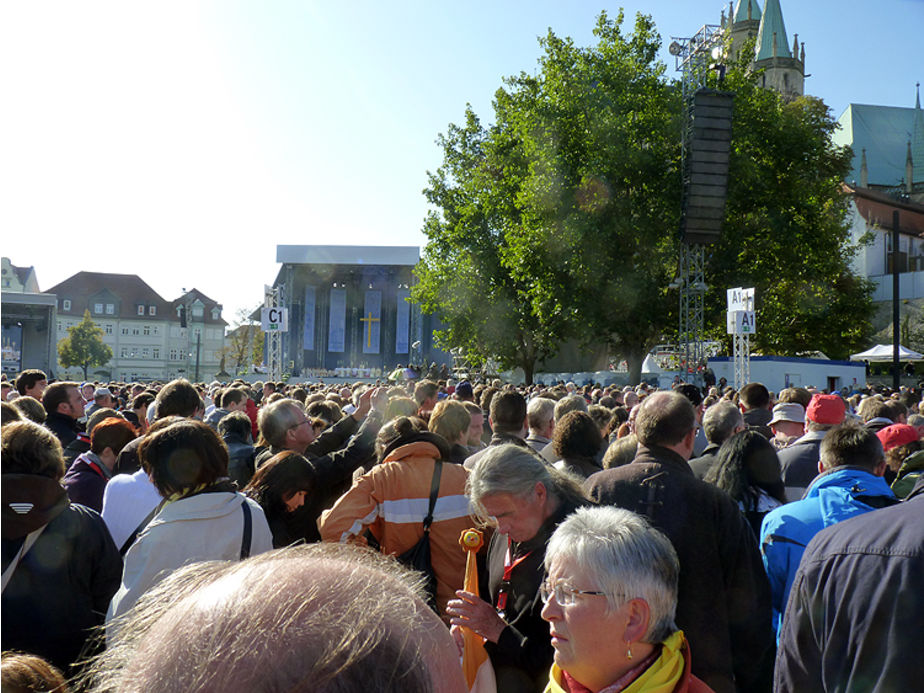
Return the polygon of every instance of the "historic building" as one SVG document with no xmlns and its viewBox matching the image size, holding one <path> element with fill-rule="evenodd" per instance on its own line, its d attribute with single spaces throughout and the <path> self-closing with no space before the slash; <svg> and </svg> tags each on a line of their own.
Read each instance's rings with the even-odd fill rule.
<svg viewBox="0 0 924 693">
<path fill-rule="evenodd" d="M 288 331 L 283 338 L 283 370 L 295 375 L 310 375 L 312 371 L 342 368 L 366 368 L 384 371 L 410 363 L 448 363 L 451 357 L 433 344 L 434 317 L 421 314 L 419 307 L 409 301 L 410 288 L 414 280 L 412 271 L 419 259 L 419 248 L 412 246 L 320 246 L 278 245 L 276 261 L 282 265 L 273 286 L 281 288 L 281 304 L 289 309 Z"/>
<path fill-rule="evenodd" d="M 88 310 L 94 323 L 103 331 L 103 341 L 112 349 L 113 357 L 108 365 L 96 369 L 87 376 L 102 380 L 164 380 L 183 377 L 196 381 L 211 380 L 219 370 L 225 343 L 225 328 L 227 324 L 221 317 L 222 305 L 194 289 L 171 301 L 165 300 L 137 275 L 80 272 L 45 292 L 55 296 L 57 307 L 56 342 L 67 336 L 67 329 L 78 324 Z M 82 370 L 78 368 L 57 368 L 60 377 L 82 378 Z"/>
<path fill-rule="evenodd" d="M 736 61 L 747 39 L 756 39 L 755 51 L 752 63 L 753 69 L 761 71 L 761 85 L 776 90 L 785 98 L 790 99 L 804 95 L 805 63 L 805 43 L 800 43 L 796 33 L 791 48 L 790 46 L 779 0 L 768 0 L 762 12 L 757 0 L 737 0 L 736 4 L 729 4 L 729 19 L 725 23 L 729 30 L 730 53 L 731 59 Z"/>
</svg>

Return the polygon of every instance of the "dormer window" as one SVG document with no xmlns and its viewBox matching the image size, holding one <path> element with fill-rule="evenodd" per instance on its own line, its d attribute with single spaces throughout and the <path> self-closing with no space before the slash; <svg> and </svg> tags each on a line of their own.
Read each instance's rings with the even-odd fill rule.
<svg viewBox="0 0 924 693">
<path fill-rule="evenodd" d="M 114 315 L 114 304 L 106 304 L 106 314 L 109 315 Z"/>
<path fill-rule="evenodd" d="M 219 318 L 220 312 L 218 308 L 213 308 L 211 312 L 211 315 L 213 320 L 217 320 Z"/>
<path fill-rule="evenodd" d="M 149 316 L 155 316 L 156 314 L 156 306 L 152 305 L 150 306 L 149 307 L 148 312 Z"/>
<path fill-rule="evenodd" d="M 71 300 L 69 299 L 63 299 L 62 302 L 62 310 L 66 311 L 70 311 L 71 309 Z"/>
<path fill-rule="evenodd" d="M 95 303 L 94 306 L 94 313 L 97 314 L 102 314 L 104 309 L 102 303 Z"/>
<path fill-rule="evenodd" d="M 145 306 L 140 304 L 137 308 L 137 315 L 142 316 L 144 316 L 145 312 Z"/>
<path fill-rule="evenodd" d="M 192 314 L 194 318 L 203 318 L 203 306 L 200 304 L 194 304 L 192 307 Z"/>
</svg>

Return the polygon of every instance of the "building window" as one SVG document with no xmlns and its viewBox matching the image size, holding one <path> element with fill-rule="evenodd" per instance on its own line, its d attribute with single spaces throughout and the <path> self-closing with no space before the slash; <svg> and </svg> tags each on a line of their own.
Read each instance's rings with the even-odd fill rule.
<svg viewBox="0 0 924 693">
<path fill-rule="evenodd" d="M 169 353 L 169 360 L 173 361 L 178 360 L 178 353 L 177 349 L 171 349 Z"/>
<path fill-rule="evenodd" d="M 149 358 L 150 353 L 149 349 L 145 347 L 146 348 L 142 348 L 141 354 L 142 358 Z"/>
<path fill-rule="evenodd" d="M 105 311 L 107 315 L 114 315 L 114 304 L 106 304 L 106 309 Z"/>
<path fill-rule="evenodd" d="M 148 312 L 149 316 L 155 316 L 156 314 L 156 306 L 152 305 L 150 306 L 149 307 Z"/>
<path fill-rule="evenodd" d="M 153 349 L 152 347 L 152 357 L 155 359 L 160 359 L 160 350 L 158 347 L 154 347 Z"/>
<path fill-rule="evenodd" d="M 129 328 L 127 327 L 122 327 L 121 330 L 121 334 L 124 335 L 128 335 L 129 333 Z"/>
<path fill-rule="evenodd" d="M 159 336 L 159 326 L 155 325 L 154 327 L 153 325 L 153 335 L 155 336 Z"/>
<path fill-rule="evenodd" d="M 132 331 L 132 335 L 137 336 L 139 335 L 139 331 L 140 332 L 138 327 L 133 327 L 131 333 Z"/>
<path fill-rule="evenodd" d="M 194 318 L 203 318 L 203 306 L 200 304 L 194 304 L 192 307 L 192 314 Z"/>
<path fill-rule="evenodd" d="M 94 313 L 97 314 L 102 314 L 103 312 L 103 304 L 101 303 L 95 303 L 94 306 Z"/>
<path fill-rule="evenodd" d="M 120 354 L 121 358 L 127 358 L 128 356 L 128 348 L 126 347 L 122 347 L 121 350 Z"/>
<path fill-rule="evenodd" d="M 218 308 L 213 308 L 211 312 L 213 320 L 217 320 L 219 317 L 220 312 Z"/>
<path fill-rule="evenodd" d="M 144 325 L 143 328 L 143 333 L 146 337 L 150 335 L 150 325 Z"/>
<path fill-rule="evenodd" d="M 71 300 L 69 299 L 63 299 L 62 304 L 62 309 L 66 311 L 72 310 L 71 309 Z"/>
<path fill-rule="evenodd" d="M 105 328 L 105 334 L 110 335 L 114 334 L 113 333 L 113 325 L 111 324 L 106 324 L 104 330 Z"/>
<path fill-rule="evenodd" d="M 59 320 L 58 320 L 56 324 L 57 324 L 57 331 L 59 332 L 63 331 L 64 327 L 63 326 L 63 322 Z"/>
<path fill-rule="evenodd" d="M 137 314 L 141 316 L 145 315 L 145 306 L 140 304 L 137 308 Z"/>
</svg>

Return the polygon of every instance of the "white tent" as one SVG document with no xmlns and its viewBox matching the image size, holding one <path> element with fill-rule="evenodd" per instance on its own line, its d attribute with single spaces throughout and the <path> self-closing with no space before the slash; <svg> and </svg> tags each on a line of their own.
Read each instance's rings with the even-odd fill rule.
<svg viewBox="0 0 924 693">
<path fill-rule="evenodd" d="M 849 360 L 856 361 L 889 362 L 893 360 L 893 345 L 877 345 L 866 351 L 851 355 Z M 913 361 L 924 360 L 924 356 L 905 347 L 900 345 L 899 348 L 899 361 Z"/>
</svg>

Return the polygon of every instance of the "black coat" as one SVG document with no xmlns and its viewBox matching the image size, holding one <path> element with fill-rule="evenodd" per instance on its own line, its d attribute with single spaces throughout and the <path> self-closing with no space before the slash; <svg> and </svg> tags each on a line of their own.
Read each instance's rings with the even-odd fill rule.
<svg viewBox="0 0 924 693">
<path fill-rule="evenodd" d="M 680 569 L 676 622 L 686 635 L 692 651 L 692 672 L 718 693 L 739 691 L 769 690 L 773 651 L 770 586 L 762 563 L 755 536 L 738 507 L 724 491 L 695 478 L 686 460 L 673 451 L 663 448 L 646 448 L 640 445 L 637 458 L 630 464 L 596 473 L 584 483 L 591 500 L 628 509 L 644 515 L 669 538 L 678 554 Z"/>
<path fill-rule="evenodd" d="M 689 461 L 689 465 L 695 476 L 703 481 L 717 460 L 717 455 L 721 445 L 713 443 L 710 443 L 704 450 L 702 455 Z"/>
<path fill-rule="evenodd" d="M 49 412 L 43 425 L 48 429 L 58 438 L 61 443 L 62 447 L 67 447 L 69 443 L 75 439 L 79 430 L 79 424 L 75 418 L 55 412 Z"/>
<path fill-rule="evenodd" d="M 32 475 L 2 475 L 3 509 L 2 566 L 5 570 L 19 550 L 27 534 L 42 525 L 47 525 L 28 553 L 22 558 L 2 596 L 2 640 L 4 649 L 16 649 L 42 656 L 66 672 L 69 665 L 78 658 L 91 630 L 103 623 L 107 607 L 121 580 L 122 560 L 100 515 L 89 508 L 68 502 L 64 489 L 53 479 Z M 32 504 L 32 509 L 21 515 L 9 507 L 12 502 Z"/>
<path fill-rule="evenodd" d="M 776 691 L 879 691 L 884 692 L 920 690 L 924 678 L 924 659 L 921 655 L 921 637 L 924 620 L 924 591 L 921 587 L 921 577 L 924 573 L 924 481 L 920 481 L 904 502 L 851 518 L 822 530 L 809 542 L 795 577 L 783 621 L 774 685 Z"/>
<path fill-rule="evenodd" d="M 544 564 L 546 544 L 557 526 L 577 508 L 576 504 L 563 501 L 559 508 L 543 525 L 535 537 L 527 542 L 513 543 L 510 547 L 512 564 L 520 557 L 527 556 L 512 569 L 504 616 L 508 624 L 501 633 L 497 643 L 485 642 L 485 648 L 489 655 L 497 677 L 497 689 L 499 693 L 541 693 L 546 687 L 554 653 L 551 644 L 549 624 L 540 617 L 543 606 L 539 593 L 539 588 L 545 576 Z M 487 560 L 487 580 L 481 591 L 490 595 L 491 603 L 497 606 L 508 546 L 507 535 L 495 533 L 490 542 Z"/>
</svg>

